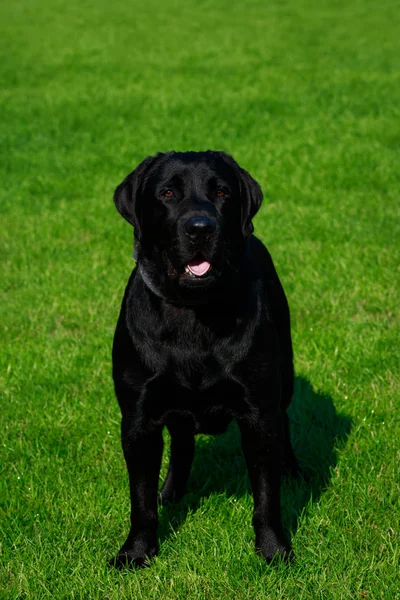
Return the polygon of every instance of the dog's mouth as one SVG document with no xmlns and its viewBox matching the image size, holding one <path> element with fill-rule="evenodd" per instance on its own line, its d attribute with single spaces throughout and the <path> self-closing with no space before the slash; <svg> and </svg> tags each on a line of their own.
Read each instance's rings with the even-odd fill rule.
<svg viewBox="0 0 400 600">
<path fill-rule="evenodd" d="M 184 270 L 185 274 L 196 278 L 205 277 L 212 269 L 211 263 L 206 260 L 202 257 L 198 256 L 186 264 Z"/>
<path fill-rule="evenodd" d="M 198 288 L 207 287 L 214 284 L 220 277 L 222 273 L 221 257 L 217 254 L 212 258 L 200 252 L 198 252 L 190 257 L 175 257 L 176 262 L 168 256 L 168 275 L 170 279 L 185 287 L 194 287 Z"/>
<path fill-rule="evenodd" d="M 220 275 L 220 272 L 206 257 L 199 253 L 183 265 L 178 276 L 181 283 L 185 285 L 196 285 L 201 287 L 208 285 Z"/>
</svg>

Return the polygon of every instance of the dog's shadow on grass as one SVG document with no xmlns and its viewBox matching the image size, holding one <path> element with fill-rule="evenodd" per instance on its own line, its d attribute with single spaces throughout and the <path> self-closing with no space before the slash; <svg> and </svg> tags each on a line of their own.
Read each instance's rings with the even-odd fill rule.
<svg viewBox="0 0 400 600">
<path fill-rule="evenodd" d="M 345 444 L 351 428 L 351 419 L 347 416 L 336 412 L 332 399 L 328 396 L 315 392 L 309 382 L 301 377 L 297 377 L 292 402 L 288 411 L 293 448 L 304 476 L 297 481 L 285 476 L 282 483 L 282 512 L 284 527 L 294 533 L 297 528 L 298 520 L 304 508 L 311 501 L 316 502 L 328 486 L 337 461 L 337 450 Z M 171 529 L 176 530 L 185 520 L 189 512 L 195 512 L 203 499 L 215 493 L 222 493 L 228 497 L 239 497 L 252 493 L 241 448 L 240 434 L 237 425 L 232 424 L 226 433 L 220 436 L 199 436 L 196 442 L 196 451 L 186 495 L 179 503 L 163 506 L 160 512 L 160 520 L 159 533 L 161 542 L 171 534 Z"/>
</svg>

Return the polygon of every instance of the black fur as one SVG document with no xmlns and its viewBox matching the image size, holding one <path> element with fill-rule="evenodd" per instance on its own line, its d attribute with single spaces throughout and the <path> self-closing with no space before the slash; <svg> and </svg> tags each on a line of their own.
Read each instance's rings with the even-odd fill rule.
<svg viewBox="0 0 400 600">
<path fill-rule="evenodd" d="M 171 152 L 147 158 L 116 189 L 114 199 L 117 209 L 134 226 L 136 266 L 127 285 L 115 334 L 113 349 L 113 373 L 115 390 L 122 413 L 122 444 L 130 481 L 131 507 L 131 529 L 126 541 L 112 563 L 118 566 L 129 564 L 139 566 L 157 553 L 157 499 L 162 502 L 177 500 L 184 494 L 194 453 L 195 433 L 222 433 L 233 418 L 241 430 L 242 445 L 254 496 L 254 525 L 257 550 L 269 561 L 278 553 L 286 558 L 291 556 L 291 551 L 282 529 L 280 507 L 280 480 L 283 463 L 292 471 L 296 471 L 296 463 L 290 443 L 286 413 L 293 391 L 293 374 L 289 311 L 285 295 L 267 249 L 253 234 L 252 219 L 261 205 L 262 193 L 256 181 L 229 156 L 221 152 Z M 171 454 L 168 474 L 159 495 L 157 488 L 163 447 L 162 430 L 165 425 L 171 434 Z M 212 268 L 201 277 L 186 272 L 195 259 Z"/>
</svg>

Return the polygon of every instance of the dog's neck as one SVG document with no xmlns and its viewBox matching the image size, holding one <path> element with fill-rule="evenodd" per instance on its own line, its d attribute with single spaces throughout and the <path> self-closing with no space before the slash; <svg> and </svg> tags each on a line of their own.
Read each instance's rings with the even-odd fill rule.
<svg viewBox="0 0 400 600">
<path fill-rule="evenodd" d="M 168 298 L 163 294 L 159 286 L 153 281 L 151 277 L 146 271 L 142 263 L 139 259 L 140 242 L 135 237 L 132 257 L 135 262 L 145 286 L 154 294 L 160 298 L 168 302 Z"/>
<path fill-rule="evenodd" d="M 141 262 L 137 262 L 137 267 L 143 281 L 146 286 L 152 293 L 161 298 L 166 302 L 170 302 L 166 296 L 162 292 L 160 288 L 156 285 L 152 279 L 148 274 L 143 266 Z"/>
<path fill-rule="evenodd" d="M 239 282 L 239 271 L 233 271 L 223 282 L 219 282 L 216 290 L 215 288 L 210 292 L 206 292 L 199 302 L 197 297 L 192 297 L 188 294 L 181 295 L 168 289 L 169 285 L 155 274 L 142 253 L 139 241 L 135 240 L 133 256 L 136 263 L 136 268 L 143 283 L 149 292 L 169 304 L 191 308 L 214 305 L 226 305 L 227 298 L 234 292 L 238 292 Z"/>
<path fill-rule="evenodd" d="M 210 308 L 212 306 L 216 309 L 220 306 L 226 306 L 227 296 L 226 290 L 224 286 L 219 286 L 219 290 L 213 290 L 212 294 L 207 293 L 200 302 L 196 300 L 196 301 L 188 297 L 180 298 L 170 294 L 163 290 L 162 284 L 158 284 L 157 280 L 152 275 L 146 268 L 146 265 L 139 259 L 136 264 L 136 268 L 143 284 L 150 295 L 153 295 L 162 300 L 167 304 L 194 309 L 200 308 L 207 306 Z"/>
</svg>

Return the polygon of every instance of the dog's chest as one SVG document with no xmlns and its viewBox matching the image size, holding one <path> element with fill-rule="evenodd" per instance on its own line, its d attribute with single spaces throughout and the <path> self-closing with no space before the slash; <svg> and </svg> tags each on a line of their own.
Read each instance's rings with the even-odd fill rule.
<svg viewBox="0 0 400 600">
<path fill-rule="evenodd" d="M 166 320 L 162 329 L 157 336 L 151 336 L 146 347 L 141 350 L 146 353 L 146 362 L 151 368 L 152 372 L 161 374 L 173 383 L 194 391 L 202 391 L 214 385 L 217 381 L 231 377 L 238 363 L 248 356 L 251 348 L 252 338 L 251 328 L 240 319 L 223 321 L 212 327 L 197 320 L 183 318 L 179 322 L 172 320 Z"/>
<path fill-rule="evenodd" d="M 130 333 L 138 358 L 135 381 L 139 384 L 141 378 L 140 409 L 149 420 L 161 424 L 184 421 L 193 431 L 214 432 L 222 431 L 230 419 L 242 417 L 252 411 L 249 388 L 251 382 L 246 365 L 252 364 L 258 319 L 257 304 L 252 302 L 239 306 L 232 303 L 219 307 L 211 306 L 196 310 L 185 307 L 178 307 L 165 304 L 151 314 L 151 318 L 141 318 L 137 312 L 137 320 L 131 321 Z M 146 366 L 144 372 L 139 364 Z"/>
<path fill-rule="evenodd" d="M 148 359 L 154 376 L 144 384 L 143 409 L 152 420 L 166 423 L 180 421 L 189 421 L 193 430 L 212 433 L 222 431 L 231 418 L 236 418 L 248 413 L 251 409 L 248 400 L 249 396 L 247 384 L 237 373 L 237 367 L 250 350 L 251 338 L 249 327 L 238 322 L 226 335 L 221 335 L 221 330 L 214 331 L 202 325 L 189 323 L 174 330 L 171 325 L 153 342 Z"/>
</svg>

